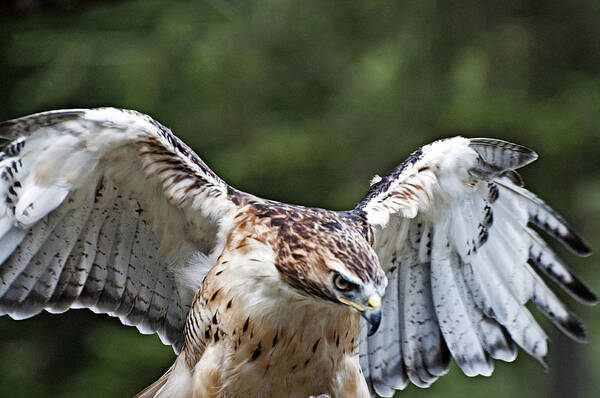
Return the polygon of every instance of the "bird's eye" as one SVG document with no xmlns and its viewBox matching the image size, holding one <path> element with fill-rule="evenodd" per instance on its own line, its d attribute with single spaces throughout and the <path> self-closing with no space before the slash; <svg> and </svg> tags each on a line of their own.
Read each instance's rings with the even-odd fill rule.
<svg viewBox="0 0 600 398">
<path fill-rule="evenodd" d="M 334 285 L 338 290 L 343 291 L 347 291 L 355 289 L 357 286 L 356 284 L 348 280 L 338 273 L 336 273 L 333 278 L 333 281 Z"/>
</svg>

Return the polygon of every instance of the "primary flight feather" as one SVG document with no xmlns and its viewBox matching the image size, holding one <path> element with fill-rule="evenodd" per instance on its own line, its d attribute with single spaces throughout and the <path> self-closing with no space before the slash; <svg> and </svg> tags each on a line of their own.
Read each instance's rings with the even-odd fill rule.
<svg viewBox="0 0 600 398">
<path fill-rule="evenodd" d="M 0 154 L 0 313 L 22 320 L 43 311 L 62 312 L 72 308 L 84 308 L 118 317 L 124 324 L 136 326 L 142 333 L 156 333 L 179 354 L 174 364 L 160 379 L 140 393 L 138 397 L 307 397 L 311 396 L 352 397 L 391 396 L 410 382 L 425 388 L 447 372 L 451 356 L 466 375 L 491 375 L 494 359 L 514 361 L 517 345 L 542 362 L 547 352 L 547 338 L 525 305 L 530 301 L 563 332 L 577 341 L 586 339 L 581 321 L 570 312 L 538 274 L 539 270 L 584 304 L 596 304 L 597 298 L 529 225 L 533 224 L 583 257 L 591 253 L 587 245 L 557 213 L 524 187 L 516 170 L 538 157 L 528 148 L 498 140 L 455 138 L 437 141 L 422 148 L 382 178 L 376 178 L 364 199 L 353 210 L 340 212 L 283 204 L 238 191 L 219 178 L 195 153 L 158 122 L 138 112 L 111 108 L 50 111 L 0 123 L 0 137 L 10 140 Z"/>
</svg>

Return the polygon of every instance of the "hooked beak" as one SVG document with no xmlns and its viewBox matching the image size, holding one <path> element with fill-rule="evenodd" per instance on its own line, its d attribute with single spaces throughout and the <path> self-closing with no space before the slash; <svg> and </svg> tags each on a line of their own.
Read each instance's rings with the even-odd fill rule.
<svg viewBox="0 0 600 398">
<path fill-rule="evenodd" d="M 366 319 L 371 326 L 368 332 L 368 336 L 372 335 L 378 330 L 381 320 L 382 315 L 381 312 L 381 297 L 376 294 L 369 298 L 368 303 L 368 307 L 361 313 L 362 317 Z"/>
<path fill-rule="evenodd" d="M 366 319 L 370 326 L 368 333 L 368 337 L 372 335 L 378 330 L 381 320 L 381 308 L 370 310 L 366 310 L 361 313 L 361 316 Z"/>
<path fill-rule="evenodd" d="M 337 297 L 339 301 L 356 309 L 360 312 L 362 317 L 371 325 L 367 335 L 369 336 L 373 335 L 378 329 L 381 321 L 381 297 L 377 294 L 373 294 L 369 299 L 366 306 L 363 306 L 353 302 L 345 299 L 341 297 Z"/>
</svg>

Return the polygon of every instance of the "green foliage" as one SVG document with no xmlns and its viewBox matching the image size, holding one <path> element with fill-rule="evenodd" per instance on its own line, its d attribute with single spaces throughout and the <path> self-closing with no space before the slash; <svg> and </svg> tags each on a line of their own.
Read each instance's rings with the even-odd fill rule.
<svg viewBox="0 0 600 398">
<path fill-rule="evenodd" d="M 600 34 L 598 1 L 580 0 L 568 2 L 426 1 L 412 2 L 360 1 L 176 1 L 141 0 L 121 2 L 101 2 L 66 13 L 42 13 L 0 22 L 0 120 L 48 109 L 110 105 L 140 110 L 160 120 L 193 147 L 218 174 L 236 187 L 269 198 L 301 204 L 339 209 L 351 208 L 364 192 L 373 173 L 385 173 L 416 148 L 439 137 L 456 135 L 497 137 L 518 142 L 539 151 L 541 160 L 523 171 L 527 184 L 573 222 L 594 248 L 600 246 Z M 0 396 L 57 397 L 128 396 L 156 379 L 170 364 L 175 356 L 153 336 L 143 336 L 111 319 L 80 310 L 57 316 L 45 314 L 22 323 L 0 318 Z M 468 379 L 455 367 L 428 391 L 409 386 L 402 397 L 523 396 L 596 396 L 600 390 L 600 313 L 565 299 L 587 321 L 590 344 L 581 347 L 560 337 L 550 324 L 545 325 L 552 338 L 549 373 L 522 353 L 514 364 L 498 363 L 493 377 Z M 598 293 L 600 273 L 595 270 L 598 258 L 578 259 L 559 247 L 559 251 Z"/>
</svg>

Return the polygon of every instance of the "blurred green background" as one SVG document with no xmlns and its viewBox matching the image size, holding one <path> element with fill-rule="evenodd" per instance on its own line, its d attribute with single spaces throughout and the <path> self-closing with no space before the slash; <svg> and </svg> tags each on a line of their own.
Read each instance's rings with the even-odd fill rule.
<svg viewBox="0 0 600 398">
<path fill-rule="evenodd" d="M 416 148 L 438 138 L 455 135 L 496 137 L 517 142 L 538 150 L 541 159 L 522 171 L 528 186 L 565 215 L 596 250 L 600 245 L 600 2 L 596 0 L 548 1 L 336 1 L 242 1 L 220 0 L 192 1 L 21 1 L 0 4 L 0 120 L 45 110 L 69 107 L 115 106 L 135 109 L 150 114 L 169 127 L 201 155 L 216 172 L 234 186 L 260 196 L 300 204 L 337 209 L 350 209 L 365 193 L 373 173 L 384 173 Z M 174 361 L 174 353 L 154 336 L 144 336 L 113 319 L 81 309 L 58 316 L 45 313 L 24 322 L 0 317 L 0 397 L 129 397 L 158 377 Z M 590 343 L 580 346 L 562 337 L 548 322 L 541 320 L 551 339 L 548 371 L 521 352 L 515 363 L 497 363 L 493 377 L 466 378 L 456 367 L 426 391 L 410 385 L 400 397 L 526 396 L 537 397 L 600 397 L 600 308 L 588 308 L 561 294 L 587 324 Z M 599 256 L 581 259 L 554 245 L 596 292 L 600 292 Z"/>
</svg>

